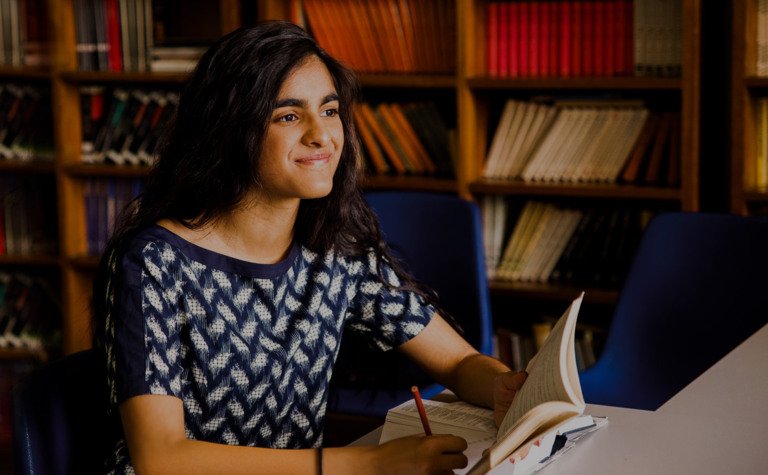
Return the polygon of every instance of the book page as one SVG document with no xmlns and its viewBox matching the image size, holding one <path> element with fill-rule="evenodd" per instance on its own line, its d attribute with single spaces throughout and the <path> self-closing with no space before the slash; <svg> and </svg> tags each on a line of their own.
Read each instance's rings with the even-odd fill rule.
<svg viewBox="0 0 768 475">
<path fill-rule="evenodd" d="M 576 320 L 584 293 L 574 300 L 552 330 L 544 345 L 530 362 L 527 369 L 528 376 L 522 388 L 517 393 L 512 404 L 499 429 L 499 434 L 507 434 L 517 421 L 521 419 L 527 412 L 536 406 L 548 401 L 562 401 L 576 405 L 581 413 L 584 406 L 575 359 L 574 348 L 575 328 Z"/>
<path fill-rule="evenodd" d="M 501 427 L 497 441 L 490 449 L 488 455 L 490 467 L 494 467 L 517 450 L 524 444 L 560 425 L 577 415 L 577 410 L 574 405 L 563 401 L 550 401 L 541 404 L 532 410 L 527 412 L 511 426 L 505 436 L 501 436 Z"/>
<path fill-rule="evenodd" d="M 433 434 L 451 434 L 464 438 L 467 442 L 468 446 L 464 453 L 468 460 L 467 468 L 455 470 L 454 475 L 462 475 L 468 472 L 483 456 L 483 452 L 495 442 L 497 431 L 494 423 L 492 410 L 472 405 L 461 401 L 448 403 L 424 399 L 423 402 Z M 416 406 L 414 400 L 410 400 L 388 411 L 379 443 L 382 444 L 396 438 L 424 434 Z"/>
<path fill-rule="evenodd" d="M 433 434 L 450 434 L 459 436 L 471 443 L 483 442 L 486 448 L 495 439 L 497 431 L 493 418 L 493 411 L 488 409 L 461 402 L 447 403 L 424 399 L 423 402 Z M 400 437 L 423 434 L 423 429 L 416 405 L 413 400 L 409 400 L 388 411 L 380 439 L 380 444 Z"/>
</svg>

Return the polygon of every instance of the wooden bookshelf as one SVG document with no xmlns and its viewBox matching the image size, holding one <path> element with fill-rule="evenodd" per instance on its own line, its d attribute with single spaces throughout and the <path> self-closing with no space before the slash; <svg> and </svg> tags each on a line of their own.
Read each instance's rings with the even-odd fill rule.
<svg viewBox="0 0 768 475">
<path fill-rule="evenodd" d="M 477 201 L 484 195 L 502 195 L 513 201 L 539 198 L 565 201 L 583 199 L 604 203 L 621 202 L 638 203 L 697 212 L 699 205 L 699 125 L 701 0 L 683 0 L 683 61 L 681 77 L 632 77 L 514 78 L 489 77 L 485 67 L 485 0 L 456 0 L 454 18 L 456 29 L 456 69 L 453 73 L 425 74 L 359 74 L 364 99 L 372 92 L 386 99 L 411 94 L 420 98 L 449 98 L 447 107 L 457 131 L 458 160 L 455 180 L 417 176 L 372 176 L 363 178 L 363 186 L 369 189 L 424 190 L 456 194 Z M 566 185 L 492 181 L 481 178 L 488 142 L 496 125 L 492 110 L 503 96 L 525 96 L 563 91 L 577 93 L 613 93 L 655 98 L 672 97 L 682 116 L 680 186 L 672 188 L 618 185 Z M 0 265 L 59 266 L 64 310 L 64 346 L 67 353 L 89 347 L 89 313 L 87 308 L 96 258 L 87 254 L 83 197 L 87 181 L 102 178 L 143 178 L 149 170 L 145 167 L 82 164 L 80 154 L 81 120 L 80 87 L 90 86 L 179 89 L 188 75 L 183 73 L 120 72 L 79 71 L 77 61 L 74 0 L 49 0 L 53 60 L 50 68 L 0 68 L 0 79 L 42 81 L 50 83 L 53 105 L 55 159 L 53 164 L 21 164 L 0 162 L 0 173 L 22 172 L 54 175 L 57 188 L 57 209 L 59 220 L 59 255 L 37 261 L 19 256 L 0 259 Z M 492 281 L 493 295 L 520 300 L 560 300 L 573 289 L 544 284 L 533 286 Z M 218 0 L 220 16 L 215 20 L 222 35 L 244 23 L 240 1 Z M 259 19 L 291 19 L 296 17 L 296 2 L 263 0 L 256 7 Z M 734 82 L 747 98 L 754 91 L 768 88 L 768 79 L 755 77 L 742 69 L 740 80 Z M 592 289 L 593 301 L 609 305 L 615 302 L 615 290 Z M 740 201 L 768 201 L 765 192 L 740 187 Z M 743 25 L 746 13 L 733 15 L 735 24 Z M 755 1 L 734 3 L 736 10 Z M 743 116 L 750 114 L 745 106 Z"/>
<path fill-rule="evenodd" d="M 758 13 L 757 0 L 735 0 L 732 4 L 732 35 L 731 95 L 731 211 L 736 214 L 747 215 L 752 214 L 756 206 L 765 205 L 768 201 L 768 189 L 759 187 L 757 183 L 757 149 L 758 127 L 757 101 L 759 97 L 768 97 L 768 77 L 757 77 L 757 29 Z"/>
<path fill-rule="evenodd" d="M 682 73 L 680 77 L 616 77 L 526 78 L 490 77 L 485 70 L 485 1 L 462 0 L 458 2 L 459 26 L 459 65 L 457 90 L 461 156 L 460 191 L 470 197 L 478 198 L 482 195 L 503 195 L 518 202 L 533 199 L 559 200 L 568 203 L 574 198 L 603 202 L 630 202 L 688 211 L 699 211 L 699 158 L 700 60 L 701 2 L 697 0 L 682 0 L 683 16 Z M 526 183 L 519 180 L 501 182 L 482 178 L 484 159 L 495 124 L 490 111 L 503 93 L 519 98 L 537 94 L 571 92 L 582 94 L 611 92 L 651 98 L 665 96 L 678 101 L 683 124 L 681 134 L 681 181 L 678 187 L 668 188 L 614 184 L 584 184 Z M 491 281 L 492 295 L 505 295 L 516 300 L 562 300 L 566 294 L 571 298 L 574 290 L 551 284 L 528 284 Z M 608 305 L 615 305 L 617 293 L 611 290 L 591 289 L 587 291 L 592 301 Z"/>
</svg>

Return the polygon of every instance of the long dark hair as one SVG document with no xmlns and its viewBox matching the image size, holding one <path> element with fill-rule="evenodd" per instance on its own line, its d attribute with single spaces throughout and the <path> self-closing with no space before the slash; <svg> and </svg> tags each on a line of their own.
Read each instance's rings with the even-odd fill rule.
<svg viewBox="0 0 768 475">
<path fill-rule="evenodd" d="M 288 74 L 310 56 L 316 56 L 324 63 L 333 79 L 340 105 L 339 113 L 344 130 L 344 145 L 330 194 L 322 198 L 301 201 L 294 231 L 299 243 L 321 254 L 331 249 L 345 255 L 360 255 L 372 248 L 401 275 L 406 287 L 418 288 L 390 256 L 382 239 L 378 221 L 359 191 L 357 181 L 358 142 L 352 118 L 352 107 L 359 94 L 359 87 L 354 74 L 329 55 L 301 28 L 288 22 L 276 21 L 237 30 L 221 38 L 203 56 L 181 92 L 176 119 L 168 130 L 142 193 L 131 203 L 105 249 L 98 269 L 93 291 L 94 345 L 103 346 L 109 291 L 106 285 L 121 274 L 113 269 L 122 254 L 121 250 L 137 232 L 165 218 L 174 219 L 190 228 L 199 228 L 234 210 L 254 187 L 261 186 L 256 164 L 280 87 Z"/>
</svg>

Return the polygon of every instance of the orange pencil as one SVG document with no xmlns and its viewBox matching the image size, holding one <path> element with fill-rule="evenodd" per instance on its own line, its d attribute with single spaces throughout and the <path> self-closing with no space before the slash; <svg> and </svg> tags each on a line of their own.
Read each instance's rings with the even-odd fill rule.
<svg viewBox="0 0 768 475">
<path fill-rule="evenodd" d="M 412 386 L 411 391 L 415 400 L 424 431 L 426 436 L 431 436 L 432 434 L 426 412 L 417 386 Z"/>
</svg>

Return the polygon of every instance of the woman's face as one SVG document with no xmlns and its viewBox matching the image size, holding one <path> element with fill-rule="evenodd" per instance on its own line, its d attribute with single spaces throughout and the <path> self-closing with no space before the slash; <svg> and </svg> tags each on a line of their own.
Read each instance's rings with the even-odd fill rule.
<svg viewBox="0 0 768 475">
<path fill-rule="evenodd" d="M 271 201 L 279 201 L 318 198 L 328 195 L 332 189 L 334 173 L 338 165 L 344 141 L 344 133 L 339 111 L 339 99 L 330 74 L 323 62 L 315 56 L 310 56 L 289 74 L 279 90 L 275 107 L 268 125 L 261 155 L 258 164 L 262 187 L 259 194 Z"/>
</svg>

